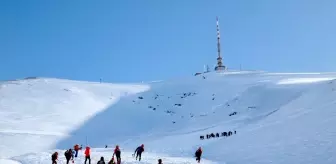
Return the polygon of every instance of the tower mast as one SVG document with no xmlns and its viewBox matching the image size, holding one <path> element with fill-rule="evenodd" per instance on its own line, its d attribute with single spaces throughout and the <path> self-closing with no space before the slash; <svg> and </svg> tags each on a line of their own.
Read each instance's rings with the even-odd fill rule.
<svg viewBox="0 0 336 164">
<path fill-rule="evenodd" d="M 227 68 L 223 65 L 222 60 L 220 49 L 220 34 L 219 25 L 219 21 L 218 17 L 216 17 L 217 27 L 217 47 L 218 53 L 217 62 L 217 66 L 215 68 L 216 71 L 223 70 L 224 70 Z"/>
</svg>

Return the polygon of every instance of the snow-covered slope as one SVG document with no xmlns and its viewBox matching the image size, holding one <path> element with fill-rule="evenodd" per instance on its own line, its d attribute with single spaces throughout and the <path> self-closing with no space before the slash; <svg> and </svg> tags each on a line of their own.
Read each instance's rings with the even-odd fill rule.
<svg viewBox="0 0 336 164">
<path fill-rule="evenodd" d="M 149 89 L 149 85 L 133 85 L 105 84 L 53 79 L 30 79 L 28 80 L 13 81 L 0 83 L 0 151 L 0 158 L 11 157 L 9 156 L 50 149 L 54 147 L 58 140 L 67 136 L 71 131 L 75 130 L 82 125 L 85 121 L 89 120 L 98 113 L 103 111 L 112 104 L 118 101 L 121 97 L 145 91 Z"/>
<path fill-rule="evenodd" d="M 144 163 L 155 163 L 158 158 L 163 158 L 165 163 L 194 163 L 193 154 L 197 147 L 202 146 L 203 150 L 204 163 L 225 163 L 232 164 L 255 163 L 335 163 L 336 145 L 336 127 L 336 90 L 336 73 L 277 73 L 255 72 L 229 72 L 227 73 L 210 73 L 205 75 L 205 79 L 200 76 L 151 83 L 119 85 L 94 83 L 52 79 L 42 79 L 5 82 L 0 87 L 0 139 L 1 145 L 0 152 L 1 158 L 9 158 L 22 163 L 50 163 L 50 154 L 56 149 L 63 154 L 64 149 L 70 148 L 76 143 L 93 146 L 93 164 L 103 155 L 108 160 L 112 154 L 112 150 L 103 146 L 113 147 L 118 143 L 123 151 L 122 159 L 127 163 L 133 163 L 131 153 L 137 145 L 144 143 L 146 152 L 143 156 Z M 222 137 L 200 140 L 200 136 L 212 133 L 229 132 L 238 132 L 229 137 Z M 83 153 L 76 162 L 83 161 Z"/>
</svg>

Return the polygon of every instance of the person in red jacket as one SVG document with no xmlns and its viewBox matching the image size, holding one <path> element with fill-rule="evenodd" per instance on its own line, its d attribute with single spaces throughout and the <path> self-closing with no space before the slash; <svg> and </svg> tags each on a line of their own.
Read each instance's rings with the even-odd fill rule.
<svg viewBox="0 0 336 164">
<path fill-rule="evenodd" d="M 202 152 L 202 150 L 200 146 L 197 151 L 195 152 L 196 162 L 197 160 L 199 164 L 200 163 Z"/>
<path fill-rule="evenodd" d="M 89 164 L 91 164 L 90 153 L 90 147 L 87 146 L 84 153 L 85 155 L 85 164 L 86 164 L 87 160 L 89 160 Z"/>
<path fill-rule="evenodd" d="M 114 150 L 113 157 L 115 155 L 117 160 L 117 164 L 120 164 L 121 162 L 121 152 L 118 145 L 116 145 L 116 148 Z"/>
</svg>

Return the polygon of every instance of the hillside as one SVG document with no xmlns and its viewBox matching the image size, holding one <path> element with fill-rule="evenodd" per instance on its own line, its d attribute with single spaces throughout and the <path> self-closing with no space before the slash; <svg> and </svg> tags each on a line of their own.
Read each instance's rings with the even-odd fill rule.
<svg viewBox="0 0 336 164">
<path fill-rule="evenodd" d="M 141 92 L 149 89 L 149 86 L 145 85 L 102 84 L 98 83 L 80 82 L 67 80 L 49 79 L 29 79 L 27 80 L 12 81 L 0 83 L 0 139 L 2 143 L 0 145 L 0 158 L 9 157 L 15 155 L 50 149 L 54 148 L 58 140 L 67 136 L 72 131 L 81 126 L 85 121 L 89 120 L 98 113 L 104 111 L 109 105 L 118 101 L 121 97 Z"/>
<path fill-rule="evenodd" d="M 154 163 L 158 158 L 162 158 L 165 163 L 194 163 L 193 154 L 197 147 L 202 146 L 204 151 L 202 163 L 226 163 L 230 164 L 257 163 L 321 163 L 330 164 L 335 162 L 335 142 L 336 104 L 335 83 L 336 73 L 277 73 L 255 72 L 230 72 L 226 73 L 210 73 L 205 75 L 205 79 L 199 76 L 152 83 L 136 84 L 105 84 L 55 79 L 33 79 L 0 83 L 0 139 L 1 143 L 0 152 L 0 158 L 13 160 L 22 163 L 50 163 L 50 153 L 56 150 L 62 152 L 76 143 L 93 146 L 93 164 L 103 155 L 108 160 L 112 154 L 112 147 L 119 144 L 123 152 L 122 158 L 127 163 L 134 163 L 131 155 L 137 145 L 144 143 L 146 152 L 143 156 L 143 163 Z M 231 136 L 200 140 L 200 136 L 212 133 L 220 133 L 230 131 L 238 133 Z M 80 159 L 76 159 L 76 163 L 84 160 L 81 153 Z"/>
</svg>

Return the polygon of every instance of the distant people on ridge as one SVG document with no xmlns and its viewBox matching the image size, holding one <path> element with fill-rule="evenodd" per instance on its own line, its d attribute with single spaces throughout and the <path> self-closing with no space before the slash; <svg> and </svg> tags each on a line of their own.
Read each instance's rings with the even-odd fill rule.
<svg viewBox="0 0 336 164">
<path fill-rule="evenodd" d="M 204 135 L 206 136 L 202 135 L 200 136 L 200 140 L 204 140 L 205 138 L 208 139 L 215 138 L 219 138 L 220 136 L 225 137 L 233 136 L 231 135 L 238 133 L 235 131 L 233 132 L 231 131 L 228 132 L 214 133 Z"/>
</svg>

